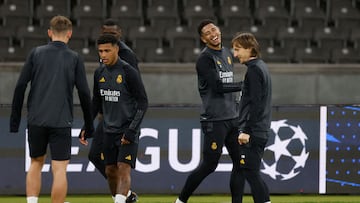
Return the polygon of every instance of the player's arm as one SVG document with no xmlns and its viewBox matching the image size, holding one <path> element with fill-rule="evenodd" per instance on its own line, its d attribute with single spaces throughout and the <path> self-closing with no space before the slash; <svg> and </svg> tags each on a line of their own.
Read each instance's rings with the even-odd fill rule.
<svg viewBox="0 0 360 203">
<path fill-rule="evenodd" d="M 100 71 L 101 68 L 98 68 L 94 73 L 93 82 L 94 86 L 93 87 L 93 95 L 91 108 L 92 112 L 92 121 L 95 119 L 98 114 L 102 114 L 101 107 L 101 97 L 99 93 L 98 83 L 99 79 Z M 84 145 L 88 145 L 88 143 L 87 138 L 91 138 L 92 134 L 90 135 L 85 133 L 85 126 L 83 126 L 79 135 L 79 139 L 80 143 Z M 102 67 L 102 64 L 100 64 L 100 67 Z"/>
<path fill-rule="evenodd" d="M 221 90 L 217 92 L 220 92 L 226 93 L 233 92 L 237 92 L 242 90 L 242 86 L 243 82 L 241 81 L 239 82 L 227 83 L 223 83 L 221 82 L 218 84 L 219 88 L 217 89 Z"/>
<path fill-rule="evenodd" d="M 241 105 L 240 120 L 239 131 L 242 132 L 246 133 L 251 135 L 251 131 L 252 127 L 256 122 L 256 121 L 263 116 L 259 113 L 263 107 L 261 101 L 262 93 L 263 95 L 262 78 L 261 74 L 259 71 L 255 71 L 257 67 L 250 67 L 252 68 L 248 68 L 248 70 L 246 74 L 246 81 L 248 82 L 246 91 L 249 93 L 247 97 L 242 97 L 241 100 Z"/>
<path fill-rule="evenodd" d="M 31 80 L 31 75 L 33 64 L 32 62 L 33 52 L 31 52 L 28 57 L 23 67 L 16 85 L 13 97 L 11 113 L 10 120 L 10 132 L 18 132 L 21 119 L 21 115 L 24 98 L 24 97 L 28 82 Z"/>
<path fill-rule="evenodd" d="M 257 67 L 251 67 L 251 69 L 248 73 L 249 81 L 250 83 L 249 88 L 249 92 L 251 104 L 249 108 L 249 116 L 248 121 L 246 125 L 246 128 L 251 128 L 251 124 L 252 125 L 260 119 L 264 115 L 260 115 L 264 107 L 264 105 L 262 102 L 262 98 L 265 90 L 263 86 L 263 83 L 264 79 L 262 74 L 259 68 Z"/>
<path fill-rule="evenodd" d="M 85 132 L 87 136 L 91 136 L 91 135 L 94 130 L 93 124 L 93 120 L 91 104 L 91 99 L 90 92 L 87 80 L 86 75 L 84 64 L 82 58 L 81 60 L 80 56 L 75 70 L 75 85 L 78 91 L 79 98 L 83 114 L 85 125 Z"/>
<path fill-rule="evenodd" d="M 98 68 L 95 72 L 94 74 L 93 89 L 92 107 L 92 115 L 94 116 L 94 120 L 99 113 L 102 114 L 102 110 L 101 105 L 102 107 L 101 101 L 101 97 L 99 89 L 100 72 L 104 69 L 102 68 Z"/>
<path fill-rule="evenodd" d="M 127 70 L 128 73 L 126 78 L 128 86 L 129 86 L 129 90 L 134 98 L 135 98 L 137 104 L 136 107 L 137 108 L 134 115 L 132 120 L 129 126 L 125 131 L 124 136 L 125 139 L 131 142 L 135 141 L 135 137 L 136 133 L 140 130 L 140 125 L 143 119 L 148 107 L 148 101 L 146 92 L 141 78 L 139 72 L 134 69 L 133 67 L 127 66 L 125 70 Z"/>
</svg>

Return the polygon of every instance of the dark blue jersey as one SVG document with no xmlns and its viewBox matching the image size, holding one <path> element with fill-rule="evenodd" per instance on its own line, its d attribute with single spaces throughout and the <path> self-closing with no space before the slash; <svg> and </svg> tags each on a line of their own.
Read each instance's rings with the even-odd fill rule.
<svg viewBox="0 0 360 203">
<path fill-rule="evenodd" d="M 271 78 L 267 67 L 263 60 L 259 59 L 254 59 L 249 61 L 244 64 L 248 67 L 245 75 L 243 92 L 240 104 L 240 125 L 239 130 L 249 134 L 253 134 L 257 132 L 265 132 L 269 131 L 271 122 L 271 109 L 272 89 Z"/>
<path fill-rule="evenodd" d="M 198 77 L 198 87 L 202 103 L 201 121 L 215 121 L 232 119 L 238 117 L 236 94 L 232 92 L 241 91 L 241 83 L 234 83 L 233 60 L 231 53 L 227 48 L 223 48 L 220 50 L 214 50 L 207 47 L 201 52 L 196 64 L 196 68 Z"/>
<path fill-rule="evenodd" d="M 134 136 L 140 130 L 140 125 L 148 106 L 148 101 L 144 86 L 138 71 L 127 63 L 119 58 L 114 66 L 106 66 L 104 65 L 97 69 L 94 75 L 94 85 L 93 96 L 94 94 L 93 102 L 95 109 L 101 109 L 104 119 L 104 131 L 108 133 L 125 133 L 125 136 Z M 128 137 L 131 141 L 132 139 Z"/>
<path fill-rule="evenodd" d="M 139 73 L 140 71 L 138 67 L 138 60 L 135 54 L 132 49 L 127 46 L 123 41 L 118 41 L 119 50 L 118 55 L 121 59 L 128 63 L 131 67 L 135 68 Z M 99 113 L 103 113 L 100 111 L 102 110 L 95 107 L 93 107 L 93 115 L 95 116 Z M 101 63 L 100 64 L 98 69 L 102 69 L 105 65 Z M 97 71 L 99 70 L 95 70 L 95 72 Z M 140 76 L 141 78 L 141 75 Z"/>
</svg>

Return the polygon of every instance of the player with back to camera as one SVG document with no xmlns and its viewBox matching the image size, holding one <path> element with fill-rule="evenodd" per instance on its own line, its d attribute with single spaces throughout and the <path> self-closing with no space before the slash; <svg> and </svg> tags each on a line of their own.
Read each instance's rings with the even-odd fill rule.
<svg viewBox="0 0 360 203">
<path fill-rule="evenodd" d="M 136 69 L 121 59 L 118 55 L 119 47 L 118 40 L 114 35 L 104 34 L 97 39 L 98 52 L 103 64 L 94 72 L 93 106 L 94 112 L 101 112 L 103 116 L 103 149 L 105 165 L 105 171 L 109 187 L 114 198 L 114 203 L 126 203 L 127 195 L 131 185 L 131 168 L 135 168 L 140 131 L 140 126 L 148 106 L 148 102 L 145 89 L 139 73 Z M 80 140 L 83 144 L 87 144 L 86 136 L 82 131 Z"/>
<path fill-rule="evenodd" d="M 239 146 L 237 142 L 238 136 L 238 104 L 235 92 L 241 91 L 241 82 L 234 82 L 233 65 L 233 58 L 230 50 L 222 46 L 221 36 L 221 32 L 218 26 L 211 20 L 203 20 L 198 26 L 198 32 L 202 42 L 206 45 L 200 54 L 197 60 L 196 65 L 198 80 L 198 88 L 202 102 L 202 112 L 200 118 L 202 131 L 204 136 L 203 151 L 203 160 L 199 166 L 189 175 L 175 203 L 185 203 L 200 184 L 208 175 L 215 171 L 222 153 L 222 149 L 225 144 L 234 165 L 240 161 L 239 152 Z M 230 185 L 232 196 L 234 195 L 234 192 L 240 190 L 239 185 L 234 183 L 239 172 L 232 170 L 231 174 Z"/>
<path fill-rule="evenodd" d="M 103 151 L 103 124 L 101 111 L 100 113 L 98 109 L 96 109 L 93 115 L 98 115 L 98 124 L 94 133 L 89 152 L 88 157 L 89 159 L 94 165 L 106 180 L 107 178 L 105 171 L 105 167 Z M 128 63 L 138 71 L 139 71 L 138 66 L 138 62 L 137 58 L 135 54 L 121 39 L 122 35 L 122 31 L 120 27 L 114 19 L 106 19 L 100 29 L 100 34 L 109 34 L 115 36 L 118 40 L 119 49 L 118 54 L 120 58 Z M 130 190 L 129 189 L 126 202 L 131 203 L 138 201 L 138 197 L 136 193 Z M 102 63 L 100 63 L 100 67 L 97 69 L 101 69 Z"/>
<path fill-rule="evenodd" d="M 41 188 L 41 171 L 45 161 L 47 147 L 49 146 L 51 154 L 51 166 L 53 177 L 53 182 L 51 192 L 51 203 L 64 203 L 66 197 L 68 184 L 66 171 L 71 155 L 71 130 L 73 119 L 73 91 L 74 85 L 77 89 L 85 122 L 85 134 L 90 137 L 93 130 L 93 124 L 91 112 L 91 99 L 83 61 L 79 54 L 69 49 L 67 44 L 71 37 L 72 33 L 72 24 L 70 20 L 63 16 L 55 16 L 50 21 L 50 27 L 48 31 L 48 36 L 52 39 L 47 45 L 39 46 L 31 50 L 27 58 L 19 77 L 15 90 L 12 105 L 12 112 L 10 118 L 10 132 L 18 132 L 21 116 L 24 94 L 28 83 L 31 82 L 30 90 L 27 102 L 28 115 L 27 116 L 28 138 L 31 162 L 26 178 L 26 194 L 28 203 L 37 203 Z"/>
<path fill-rule="evenodd" d="M 271 109 L 272 87 L 270 74 L 266 64 L 260 57 L 260 47 L 254 35 L 250 33 L 239 33 L 232 39 L 232 45 L 234 53 L 234 57 L 238 58 L 241 64 L 246 64 L 247 70 L 244 80 L 243 92 L 240 103 L 240 120 L 238 141 L 240 145 L 241 149 L 240 155 L 241 159 L 239 163 L 233 166 L 239 174 L 234 182 L 238 185 L 239 191 L 236 193 L 235 202 L 241 203 L 245 184 L 245 180 L 249 183 L 254 201 L 256 203 L 270 203 L 270 199 L 268 187 L 261 177 L 260 170 L 260 166 L 269 134 L 271 121 Z"/>
</svg>

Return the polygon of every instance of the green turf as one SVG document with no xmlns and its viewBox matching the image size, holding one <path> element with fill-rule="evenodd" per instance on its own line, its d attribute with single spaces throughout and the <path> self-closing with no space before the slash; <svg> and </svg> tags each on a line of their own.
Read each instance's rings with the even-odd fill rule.
<svg viewBox="0 0 360 203">
<path fill-rule="evenodd" d="M 360 196 L 350 195 L 272 195 L 271 199 L 273 203 L 360 203 Z M 66 201 L 73 203 L 109 203 L 113 202 L 110 196 L 106 195 L 72 195 L 67 197 Z M 231 203 L 231 199 L 229 195 L 194 195 L 189 199 L 188 203 Z M 140 195 L 138 203 L 173 203 L 177 196 L 163 195 Z M 26 203 L 25 197 L 21 196 L 0 196 L 0 203 L 7 203 L 11 202 L 18 203 Z M 41 196 L 38 203 L 50 203 L 50 199 L 49 196 Z M 251 196 L 245 195 L 243 203 L 253 203 Z"/>
</svg>

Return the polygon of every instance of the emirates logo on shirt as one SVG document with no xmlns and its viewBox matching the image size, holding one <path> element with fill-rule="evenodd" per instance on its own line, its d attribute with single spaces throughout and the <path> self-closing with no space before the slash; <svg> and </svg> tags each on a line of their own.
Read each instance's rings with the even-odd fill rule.
<svg viewBox="0 0 360 203">
<path fill-rule="evenodd" d="M 232 83 L 233 81 L 233 72 L 227 72 L 219 71 L 219 77 L 223 83 Z"/>
<path fill-rule="evenodd" d="M 112 90 L 108 89 L 109 90 L 100 89 L 100 96 L 104 97 L 105 102 L 106 101 L 113 102 L 118 102 L 119 100 L 120 95 L 121 95 L 120 91 L 116 90 Z"/>
</svg>

